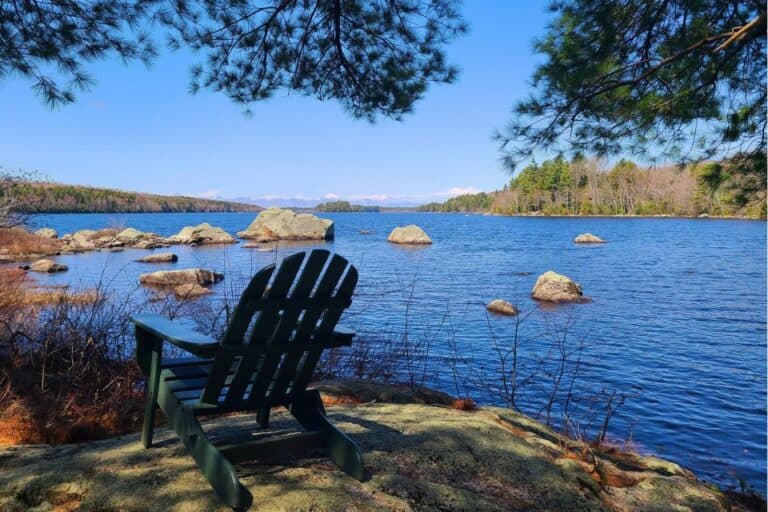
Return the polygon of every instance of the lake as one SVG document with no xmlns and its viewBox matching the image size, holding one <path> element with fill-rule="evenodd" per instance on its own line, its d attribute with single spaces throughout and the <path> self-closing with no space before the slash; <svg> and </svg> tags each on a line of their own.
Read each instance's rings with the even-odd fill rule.
<svg viewBox="0 0 768 512">
<path fill-rule="evenodd" d="M 494 298 L 511 300 L 524 312 L 537 308 L 529 293 L 538 275 L 550 269 L 580 282 L 591 303 L 544 308 L 521 326 L 527 340 L 521 357 L 533 360 L 546 349 L 537 342 L 540 332 L 564 332 L 584 343 L 582 380 L 593 386 L 604 386 L 637 394 L 623 405 L 610 427 L 614 438 L 630 438 L 637 448 L 676 461 L 704 478 L 726 486 L 740 479 L 766 493 L 766 223 L 760 221 L 616 218 L 532 218 L 416 213 L 320 214 L 335 221 L 336 241 L 318 244 L 347 257 L 360 271 L 358 293 L 349 315 L 368 331 L 431 336 L 430 357 L 437 361 L 433 381 L 451 393 L 453 378 L 442 364 L 454 347 L 480 364 L 495 364 L 499 345 L 507 347 L 515 332 L 515 319 L 487 315 L 484 305 Z M 136 288 L 140 271 L 201 266 L 225 273 L 226 279 L 212 288 L 219 294 L 233 286 L 243 286 L 247 275 L 285 255 L 314 245 L 286 245 L 275 252 L 262 252 L 233 245 L 193 248 L 176 246 L 179 263 L 153 266 L 132 262 L 146 251 L 102 252 L 58 257 L 71 268 L 66 274 L 35 276 L 41 283 L 91 286 L 100 280 L 117 289 Z M 207 222 L 233 233 L 247 227 L 254 214 L 62 214 L 35 217 L 35 225 L 53 227 L 61 233 L 120 225 L 170 236 L 184 226 Z M 434 245 L 414 248 L 388 244 L 385 237 L 394 226 L 418 223 L 434 239 Z M 582 232 L 591 232 L 609 241 L 601 246 L 578 246 L 571 241 Z M 487 390 L 465 382 L 465 388 L 477 402 L 494 402 Z"/>
</svg>

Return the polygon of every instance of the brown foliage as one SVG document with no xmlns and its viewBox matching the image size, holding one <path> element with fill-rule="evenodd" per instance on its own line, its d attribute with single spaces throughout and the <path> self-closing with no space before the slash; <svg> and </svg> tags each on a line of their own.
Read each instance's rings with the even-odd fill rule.
<svg viewBox="0 0 768 512">
<path fill-rule="evenodd" d="M 130 334 L 126 320 L 126 311 L 109 302 L 98 289 L 74 293 L 63 290 L 41 290 L 30 287 L 30 280 L 17 269 L 3 269 L 0 278 L 0 443 L 59 443 L 78 442 L 107 437 L 137 430 L 142 418 L 142 394 L 139 371 L 123 344 Z"/>
<path fill-rule="evenodd" d="M 461 398 L 453 401 L 452 406 L 454 409 L 464 411 L 471 411 L 476 409 L 476 405 L 471 398 Z"/>
<path fill-rule="evenodd" d="M 44 255 L 54 254 L 60 250 L 62 242 L 58 240 L 39 236 L 24 229 L 16 227 L 10 228 L 0 228 L 0 249 L 6 249 L 11 256 Z"/>
</svg>

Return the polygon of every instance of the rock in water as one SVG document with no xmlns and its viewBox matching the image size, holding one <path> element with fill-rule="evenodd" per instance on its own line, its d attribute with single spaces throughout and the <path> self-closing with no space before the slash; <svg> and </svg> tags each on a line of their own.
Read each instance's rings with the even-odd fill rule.
<svg viewBox="0 0 768 512">
<path fill-rule="evenodd" d="M 512 304 L 508 302 L 501 299 L 496 299 L 487 304 L 487 310 L 499 314 L 509 316 L 514 316 L 518 314 L 517 308 Z"/>
<path fill-rule="evenodd" d="M 605 243 L 605 241 L 597 236 L 590 233 L 584 233 L 579 235 L 574 239 L 574 243 L 585 244 L 594 244 Z"/>
<path fill-rule="evenodd" d="M 35 235 L 46 238 L 55 239 L 59 236 L 58 235 L 57 231 L 51 228 L 43 228 L 34 232 Z"/>
<path fill-rule="evenodd" d="M 197 283 L 187 283 L 174 287 L 173 292 L 176 298 L 180 300 L 188 300 L 196 298 L 212 293 L 210 290 Z"/>
<path fill-rule="evenodd" d="M 51 273 L 63 271 L 67 271 L 69 266 L 57 263 L 56 263 L 51 260 L 45 259 L 41 259 L 36 261 L 29 265 L 28 270 L 36 272 Z"/>
<path fill-rule="evenodd" d="M 200 268 L 189 269 L 162 271 L 140 274 L 140 284 L 159 286 L 176 286 L 189 283 L 206 284 L 214 283 L 223 279 L 223 274 Z"/>
<path fill-rule="evenodd" d="M 212 226 L 206 222 L 196 226 L 186 226 L 178 233 L 164 240 L 165 243 L 174 244 L 191 244 L 195 245 L 214 244 L 227 244 L 236 242 L 235 238 L 221 228 Z"/>
<path fill-rule="evenodd" d="M 419 227 L 415 225 L 410 225 L 403 227 L 397 227 L 392 230 L 387 239 L 389 242 L 398 244 L 423 245 L 432 244 L 432 241 L 428 235 Z"/>
<path fill-rule="evenodd" d="M 176 262 L 178 259 L 177 255 L 173 253 L 168 252 L 166 253 L 156 253 L 145 256 L 137 260 L 137 262 L 152 263 L 163 263 Z"/>
<path fill-rule="evenodd" d="M 539 276 L 532 290 L 532 297 L 538 300 L 552 302 L 579 302 L 585 300 L 581 286 L 566 276 L 550 271 L 548 271 Z"/>
<path fill-rule="evenodd" d="M 126 243 L 133 244 L 146 237 L 146 233 L 140 231 L 133 228 L 127 228 L 116 235 L 116 240 Z"/>
<path fill-rule="evenodd" d="M 317 217 L 311 214 L 296 214 L 291 209 L 269 208 L 259 213 L 255 220 L 244 230 L 237 233 L 238 237 L 265 242 L 280 240 L 332 240 L 334 236 L 334 223 L 330 220 Z"/>
</svg>

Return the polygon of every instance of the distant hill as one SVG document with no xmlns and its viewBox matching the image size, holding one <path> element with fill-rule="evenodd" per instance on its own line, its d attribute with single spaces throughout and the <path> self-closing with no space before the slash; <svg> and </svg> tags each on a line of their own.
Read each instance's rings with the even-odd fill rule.
<svg viewBox="0 0 768 512">
<path fill-rule="evenodd" d="M 13 187 L 12 194 L 25 213 L 107 213 L 202 212 L 257 212 L 263 210 L 261 206 L 220 200 L 214 200 L 183 196 L 169 196 L 102 188 L 46 182 L 29 182 Z"/>
</svg>

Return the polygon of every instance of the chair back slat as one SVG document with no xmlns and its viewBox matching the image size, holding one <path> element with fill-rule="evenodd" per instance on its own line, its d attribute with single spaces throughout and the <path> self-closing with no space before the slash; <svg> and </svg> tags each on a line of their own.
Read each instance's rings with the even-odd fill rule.
<svg viewBox="0 0 768 512">
<path fill-rule="evenodd" d="M 288 393 L 292 394 L 303 391 L 310 381 L 323 350 L 322 345 L 310 351 L 306 351 L 297 370 L 297 375 Z M 331 335 L 343 312 L 343 308 L 332 308 L 327 310 L 315 331 L 313 337 L 317 341 L 326 339 Z M 358 280 L 358 273 L 354 266 L 350 265 L 349 269 L 343 279 L 335 296 L 341 298 L 351 300 L 356 285 Z"/>
<path fill-rule="evenodd" d="M 222 345 L 229 346 L 242 344 L 245 333 L 254 313 L 275 269 L 275 265 L 273 264 L 262 269 L 253 277 L 241 296 L 240 300 L 234 311 L 222 341 Z M 207 404 L 218 404 L 220 392 L 228 376 L 235 361 L 231 352 L 221 351 L 220 355 L 214 360 L 208 382 L 201 396 L 201 401 Z M 240 365 L 244 362 L 241 358 Z"/>
<path fill-rule="evenodd" d="M 296 351 L 269 358 L 269 364 L 264 365 L 259 372 L 254 383 L 254 387 L 248 402 L 252 404 L 266 402 L 276 403 L 280 401 L 275 391 L 279 388 L 284 389 L 295 376 L 297 359 L 301 357 L 301 352 Z M 329 296 L 324 290 L 333 290 L 348 261 L 334 254 L 321 278 L 318 271 L 311 274 L 314 278 L 308 288 L 301 291 L 308 295 L 312 292 L 319 276 L 320 280 L 311 299 L 323 299 Z M 284 343 L 308 341 L 310 337 L 299 334 L 300 327 L 311 313 L 317 309 L 321 310 L 328 305 L 311 303 L 305 303 L 303 308 L 304 314 L 298 324 L 294 321 L 291 330 L 297 330 L 291 339 L 280 340 Z M 290 331 L 286 328 L 283 333 L 290 336 Z M 322 263 L 327 260 L 327 253 Z"/>
<path fill-rule="evenodd" d="M 304 351 L 297 349 L 285 354 L 279 367 L 274 377 L 272 386 L 268 391 L 270 401 L 283 401 L 286 389 L 295 378 L 297 373 L 297 364 Z M 293 294 L 292 299 L 305 299 L 309 296 L 316 284 L 330 253 L 326 252 L 321 259 L 314 263 L 317 268 L 312 270 L 306 285 L 302 288 L 297 287 L 297 293 Z M 313 310 L 320 308 L 332 308 L 336 307 L 343 309 L 348 303 L 342 306 L 337 302 L 317 295 L 308 301 L 301 301 L 305 304 L 302 309 L 305 315 L 309 313 L 309 307 Z M 307 338 L 299 338 L 298 335 L 289 341 L 293 330 L 298 331 L 299 324 L 297 324 L 298 314 L 293 320 L 291 329 L 280 332 L 275 342 L 291 344 L 293 343 L 300 344 Z M 314 262 L 310 259 L 305 270 L 305 276 L 310 269 L 310 264 Z"/>
<path fill-rule="evenodd" d="M 296 253 L 285 258 L 281 264 L 268 291 L 259 298 L 276 299 L 286 298 L 304 259 L 304 253 Z M 254 323 L 249 339 L 248 344 L 262 344 L 267 343 L 271 340 L 283 319 L 278 305 L 274 305 L 260 309 Z M 242 400 L 246 388 L 250 383 L 255 369 L 260 360 L 254 357 L 243 357 L 227 394 L 226 402 Z"/>
<path fill-rule="evenodd" d="M 244 292 L 222 340 L 223 346 L 212 365 L 209 379 L 202 392 L 201 402 L 231 410 L 262 407 L 289 403 L 295 392 L 304 390 L 311 377 L 323 349 L 330 346 L 338 346 L 331 337 L 336 324 L 351 300 L 357 280 L 357 271 L 347 260 L 326 250 L 314 250 L 307 256 L 302 252 L 286 257 L 275 271 L 275 264 L 265 268 L 256 274 Z M 247 328 L 251 324 L 250 336 Z"/>
</svg>

